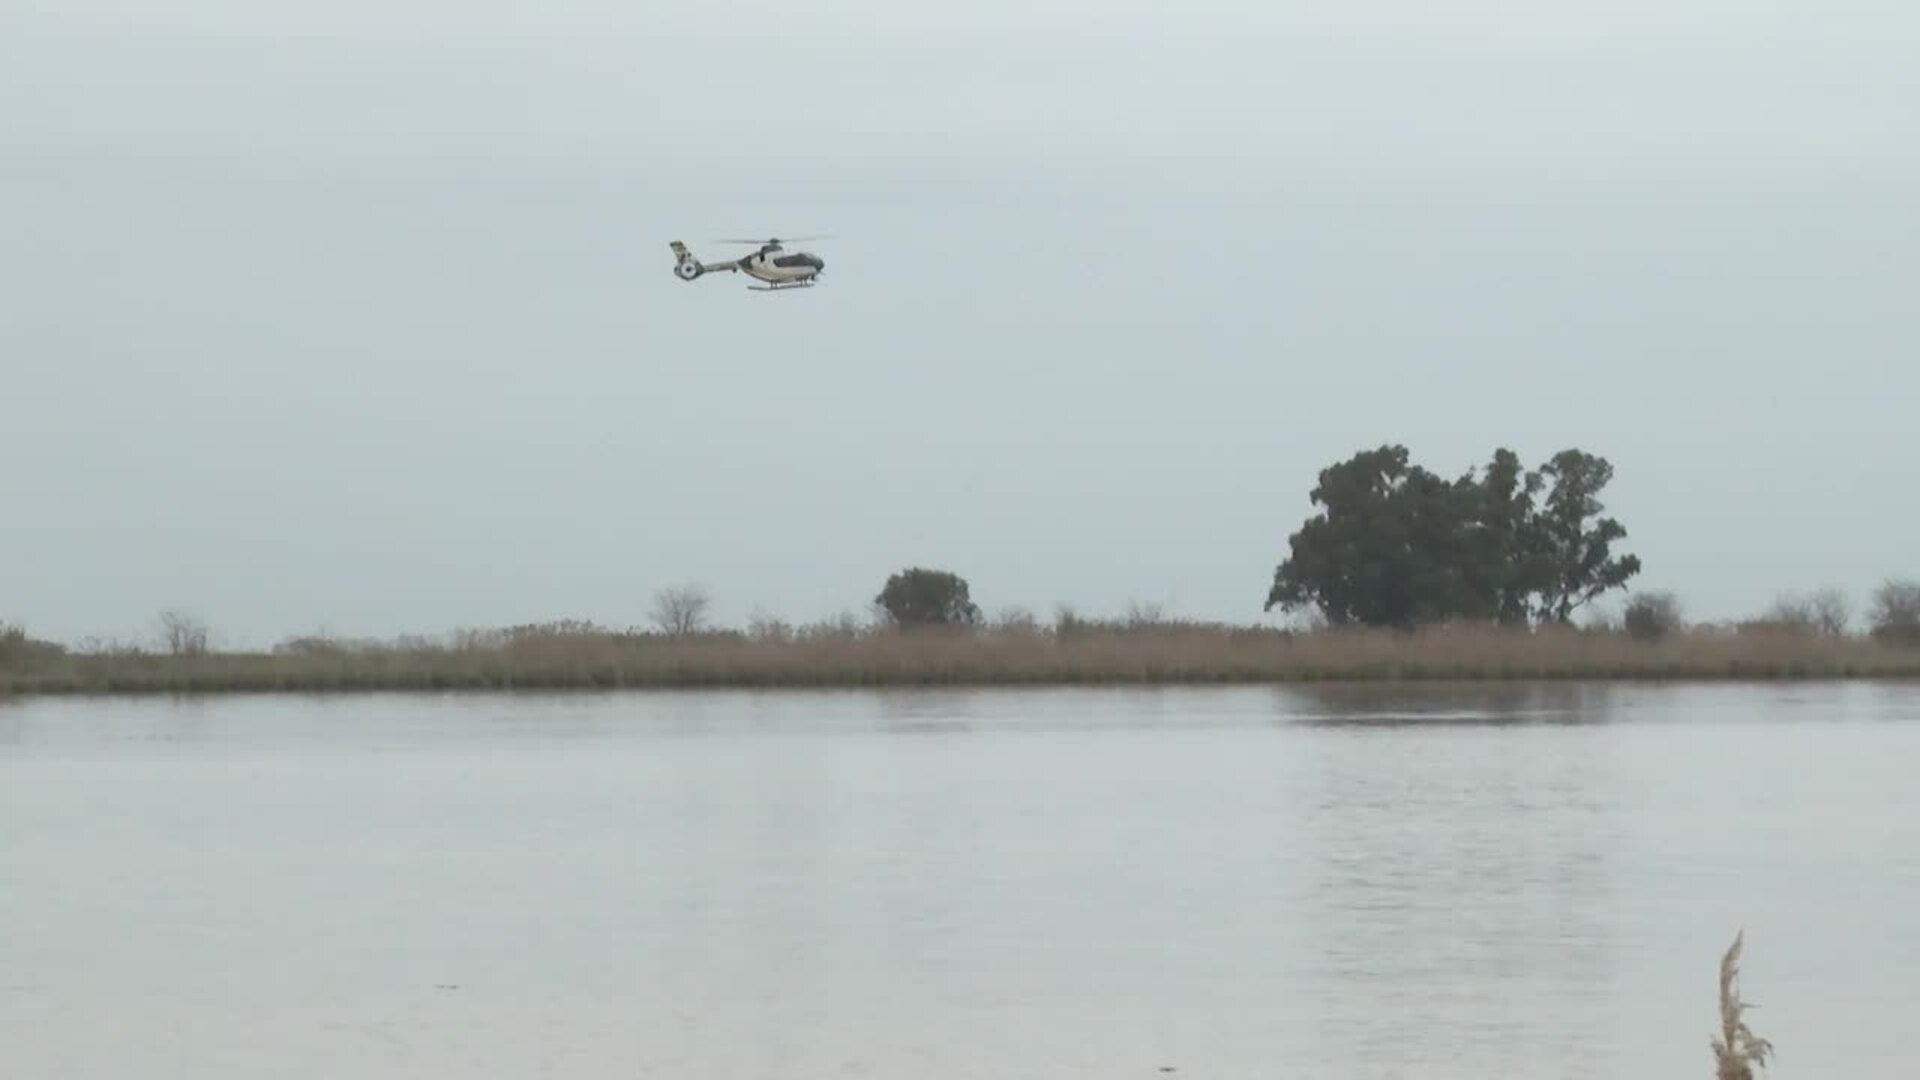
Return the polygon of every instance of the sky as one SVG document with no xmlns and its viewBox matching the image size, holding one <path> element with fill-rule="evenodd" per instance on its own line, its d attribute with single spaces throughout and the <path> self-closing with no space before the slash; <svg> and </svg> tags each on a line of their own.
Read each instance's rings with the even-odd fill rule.
<svg viewBox="0 0 1920 1080">
<path fill-rule="evenodd" d="M 1362 449 L 1399 442 L 1425 467 L 1455 475 L 1509 446 L 1530 466 L 1575 445 L 1616 466 L 1605 500 L 1645 567 L 1634 588 L 1673 591 L 1698 620 L 1757 615 L 1782 591 L 1840 587 L 1860 609 L 1883 578 L 1920 576 L 1920 452 L 1915 451 L 1920 252 L 1920 11 L 1891 1 L 1518 3 L 981 0 L 960 6 L 853 0 L 564 1 L 496 10 L 437 0 L 345 0 L 300 6 L 237 0 L 0 0 L 0 618 L 57 640 L 149 637 L 162 608 L 192 611 L 229 647 L 309 633 L 383 636 L 566 618 L 644 624 L 655 589 L 699 582 L 722 623 L 864 614 L 890 572 L 918 564 L 961 573 L 983 610 L 1119 614 L 1136 603 L 1195 618 L 1255 622 L 1319 470 Z M 817 289 L 759 295 L 733 275 L 677 280 L 669 240 L 712 260 L 741 253 L 714 238 L 804 234 L 827 268 Z"/>
</svg>

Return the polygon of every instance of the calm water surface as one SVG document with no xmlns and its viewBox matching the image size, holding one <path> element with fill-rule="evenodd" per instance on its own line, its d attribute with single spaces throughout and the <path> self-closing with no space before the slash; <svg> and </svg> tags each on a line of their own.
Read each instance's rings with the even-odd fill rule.
<svg viewBox="0 0 1920 1080">
<path fill-rule="evenodd" d="M 1749 934 L 1745 987 L 1781 1078 L 1910 1075 L 1912 1007 L 1920 993 L 1920 687 L 1914 683 L 1710 687 L 1595 685 L 1405 688 L 254 698 L 0 703 L 0 1049 L 7 1078 L 149 1080 L 484 1077 L 861 1078 L 1176 1078 L 1710 1078 L 1716 961 L 1738 928 Z"/>
</svg>

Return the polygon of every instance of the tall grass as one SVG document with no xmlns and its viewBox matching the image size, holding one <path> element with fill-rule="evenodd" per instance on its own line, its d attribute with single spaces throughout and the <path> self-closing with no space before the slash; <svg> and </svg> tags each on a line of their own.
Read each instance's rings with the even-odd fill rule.
<svg viewBox="0 0 1920 1080">
<path fill-rule="evenodd" d="M 134 647 L 29 653 L 0 661 L 0 694 L 695 687 L 1303 682 L 1375 680 L 1644 679 L 1744 679 L 1920 677 L 1920 649 L 1862 637 L 1834 637 L 1761 627 L 1681 631 L 1649 642 L 1617 631 L 1451 626 L 1410 632 L 1352 629 L 1306 631 L 1131 619 L 1105 622 L 1073 617 L 1050 627 L 1025 619 L 981 629 L 902 630 L 843 621 L 801 629 L 764 621 L 750 633 L 729 631 L 673 636 L 568 623 L 385 641 L 293 639 L 269 651 L 153 652 Z"/>
<path fill-rule="evenodd" d="M 1739 998 L 1737 980 L 1744 935 L 1739 933 L 1721 960 L 1719 982 L 1719 1003 L 1721 1027 L 1711 1043 L 1716 1063 L 1716 1080 L 1754 1080 L 1754 1069 L 1763 1067 L 1773 1048 L 1768 1041 L 1754 1034 L 1745 1023 L 1744 1013 L 1748 1005 Z"/>
</svg>

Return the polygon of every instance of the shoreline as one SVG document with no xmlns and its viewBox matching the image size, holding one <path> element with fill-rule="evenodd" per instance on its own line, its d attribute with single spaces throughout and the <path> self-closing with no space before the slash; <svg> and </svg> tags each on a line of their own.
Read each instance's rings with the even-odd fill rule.
<svg viewBox="0 0 1920 1080">
<path fill-rule="evenodd" d="M 1860 637 L 1777 630 L 1688 630 L 1647 642 L 1619 632 L 1563 628 L 1444 627 L 1407 631 L 1345 629 L 1309 631 L 1157 624 L 1059 630 L 1040 628 L 905 631 L 885 628 L 834 628 L 756 635 L 727 631 L 682 636 L 537 627 L 461 635 L 447 642 L 356 643 L 302 638 L 269 651 L 167 653 L 128 648 L 90 653 L 58 652 L 0 661 L 0 697 L 507 691 L 835 689 L 935 687 L 1180 687 L 1324 684 L 1613 681 L 1751 682 L 1920 679 L 1920 648 Z"/>
</svg>

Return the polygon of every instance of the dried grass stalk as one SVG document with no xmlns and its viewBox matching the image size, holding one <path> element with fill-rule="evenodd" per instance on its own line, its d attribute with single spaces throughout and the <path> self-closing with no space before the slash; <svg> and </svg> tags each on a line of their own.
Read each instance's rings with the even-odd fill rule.
<svg viewBox="0 0 1920 1080">
<path fill-rule="evenodd" d="M 1751 1006 L 1739 998 L 1737 984 L 1740 958 L 1743 948 L 1744 934 L 1742 930 L 1724 955 L 1720 966 L 1719 993 L 1721 1029 L 1711 1043 L 1717 1066 L 1716 1080 L 1754 1080 L 1755 1068 L 1762 1068 L 1773 1049 L 1768 1041 L 1754 1034 L 1745 1023 L 1742 1013 Z"/>
</svg>

